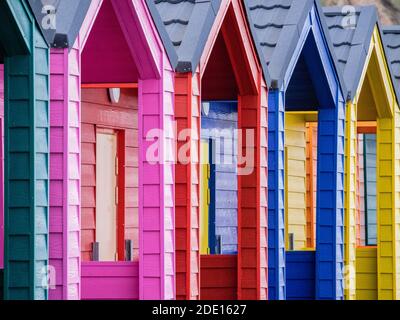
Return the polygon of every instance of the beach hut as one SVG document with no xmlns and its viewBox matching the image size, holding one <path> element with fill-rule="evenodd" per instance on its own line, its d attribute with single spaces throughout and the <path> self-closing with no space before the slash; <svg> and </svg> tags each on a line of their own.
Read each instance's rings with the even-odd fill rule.
<svg viewBox="0 0 400 320">
<path fill-rule="evenodd" d="M 71 1 L 60 1 L 59 13 L 65 7 L 66 35 L 62 39 L 65 45 L 51 49 L 51 87 L 50 226 L 50 262 L 56 273 L 55 285 L 50 292 L 50 299 L 171 299 L 175 298 L 174 227 L 174 186 L 173 153 L 174 140 L 173 123 L 174 114 L 173 103 L 174 87 L 172 69 L 145 3 L 141 0 L 109 0 Z"/>
<path fill-rule="evenodd" d="M 335 48 L 337 58 L 348 89 L 346 110 L 345 185 L 345 261 L 346 267 L 343 272 L 346 280 L 345 293 L 346 299 L 399 299 L 399 293 L 399 214 L 399 188 L 398 184 L 399 168 L 399 110 L 394 87 L 390 73 L 391 61 L 387 62 L 378 20 L 376 8 L 372 6 L 363 7 L 324 8 L 325 16 Z M 366 160 L 363 166 L 364 177 L 363 182 L 364 211 L 367 222 L 376 220 L 376 244 L 363 246 L 357 245 L 357 183 L 359 179 L 359 171 L 357 171 L 357 138 L 359 133 L 369 129 L 369 134 L 363 137 L 363 152 Z"/>
<path fill-rule="evenodd" d="M 49 164 L 49 48 L 27 0 L 5 0 L 0 2 L 0 64 L 5 65 L 0 68 L 0 104 L 4 109 L 4 115 L 1 119 L 1 130 L 4 134 L 5 140 L 1 139 L 1 150 L 4 150 L 4 177 L 3 175 L 3 162 L 1 166 L 1 201 L 4 193 L 4 204 L 1 203 L 0 220 L 5 222 L 0 224 L 0 246 L 4 246 L 4 255 L 0 259 L 0 269 L 4 268 L 4 299 L 46 299 L 47 291 L 42 281 L 47 272 L 48 256 L 48 215 L 49 199 L 48 194 Z"/>
<path fill-rule="evenodd" d="M 176 277 L 177 299 L 267 299 L 267 89 L 247 25 L 245 12 L 241 0 L 176 1 L 160 0 L 147 0 L 148 5 L 168 53 L 175 72 L 175 116 L 177 128 L 177 163 L 175 167 L 176 181 L 175 205 Z M 225 133 L 221 140 L 221 132 Z"/>
<path fill-rule="evenodd" d="M 269 139 L 268 148 L 268 229 L 269 299 L 343 299 L 343 280 L 341 275 L 343 266 L 343 227 L 344 149 L 344 123 L 345 109 L 344 84 L 337 65 L 319 1 L 307 0 L 289 0 L 279 3 L 275 1 L 245 0 L 246 9 L 252 33 L 265 74 L 270 73 L 268 108 Z M 318 138 L 316 178 L 316 236 L 314 249 L 307 250 L 307 208 L 306 204 L 307 192 L 307 172 L 306 167 L 307 127 L 308 123 L 317 123 Z"/>
</svg>

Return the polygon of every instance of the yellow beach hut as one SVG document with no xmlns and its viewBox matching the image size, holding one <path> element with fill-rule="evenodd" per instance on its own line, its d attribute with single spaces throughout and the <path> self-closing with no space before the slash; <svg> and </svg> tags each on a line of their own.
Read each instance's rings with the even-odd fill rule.
<svg viewBox="0 0 400 320">
<path fill-rule="evenodd" d="M 400 245 L 399 241 L 400 231 L 400 112 L 382 40 L 381 31 L 375 6 L 351 8 L 345 7 L 323 8 L 335 49 L 335 54 L 340 64 L 348 91 L 346 111 L 345 142 L 345 253 L 344 251 L 345 267 L 343 271 L 346 299 L 400 299 Z M 376 138 L 370 141 L 376 141 L 376 165 L 369 166 L 375 168 L 375 179 L 369 179 L 368 189 L 376 191 L 376 201 L 369 212 L 364 213 L 371 219 L 376 219 L 376 245 L 360 246 L 357 242 L 357 203 L 360 198 L 358 186 L 361 178 L 358 170 L 359 136 L 360 128 L 376 127 Z"/>
</svg>

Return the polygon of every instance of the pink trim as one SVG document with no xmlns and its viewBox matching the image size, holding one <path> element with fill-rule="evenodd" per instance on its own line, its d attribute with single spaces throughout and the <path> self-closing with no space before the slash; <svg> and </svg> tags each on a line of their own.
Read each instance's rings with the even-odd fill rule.
<svg viewBox="0 0 400 320">
<path fill-rule="evenodd" d="M 1 132 L 0 133 L 1 137 L 0 152 L 0 269 L 4 269 L 4 169 L 3 171 L 4 163 L 4 65 L 0 63 L 0 128 Z"/>
<path fill-rule="evenodd" d="M 51 148 L 50 163 L 50 264 L 56 269 L 56 288 L 49 291 L 49 299 L 80 299 L 79 279 L 80 252 L 80 169 L 80 131 L 79 127 L 80 109 L 80 71 L 79 38 L 69 53 L 67 49 L 51 49 L 51 96 L 50 119 Z"/>
</svg>

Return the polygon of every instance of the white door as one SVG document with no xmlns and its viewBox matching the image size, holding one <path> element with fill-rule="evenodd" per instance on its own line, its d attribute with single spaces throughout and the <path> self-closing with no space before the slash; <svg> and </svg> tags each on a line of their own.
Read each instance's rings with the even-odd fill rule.
<svg viewBox="0 0 400 320">
<path fill-rule="evenodd" d="M 99 261 L 116 261 L 117 255 L 117 204 L 116 193 L 117 181 L 116 168 L 117 146 L 117 135 L 113 132 L 97 132 L 96 139 L 96 240 L 99 244 Z"/>
</svg>

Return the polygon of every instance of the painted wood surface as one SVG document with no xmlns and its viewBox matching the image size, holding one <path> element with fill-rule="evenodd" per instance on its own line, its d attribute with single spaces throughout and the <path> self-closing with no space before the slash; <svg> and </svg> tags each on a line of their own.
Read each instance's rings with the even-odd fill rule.
<svg viewBox="0 0 400 320">
<path fill-rule="evenodd" d="M 50 238 L 49 260 L 51 265 L 55 267 L 56 275 L 56 288 L 49 291 L 49 299 L 57 299 L 75 300 L 80 298 L 80 262 L 81 232 L 80 228 L 81 218 L 81 153 L 80 149 L 81 139 L 81 92 L 80 87 L 81 77 L 80 70 L 81 60 L 80 55 L 81 41 L 79 37 L 71 50 L 65 49 L 52 49 L 50 57 L 51 65 L 51 79 L 50 133 L 51 137 L 50 144 Z"/>
<path fill-rule="evenodd" d="M 285 76 L 284 87 L 270 93 L 269 132 L 270 136 L 269 151 L 269 210 L 269 285 L 270 299 L 286 299 L 285 281 L 287 277 L 285 273 L 285 240 L 284 235 L 285 217 L 284 208 L 285 204 L 284 191 L 284 113 L 285 109 L 284 98 L 290 92 L 286 91 L 299 61 L 307 65 L 309 75 L 313 81 L 315 94 L 318 98 L 320 105 L 318 117 L 318 163 L 317 174 L 319 178 L 317 184 L 317 215 L 316 246 L 317 250 L 315 259 L 316 267 L 316 299 L 343 299 L 343 280 L 342 276 L 343 264 L 343 243 L 344 149 L 344 99 L 340 90 L 338 78 L 335 71 L 332 58 L 326 45 L 322 28 L 315 8 L 311 8 L 309 17 L 300 34 L 297 46 Z M 321 73 L 325 75 L 325 79 L 321 79 Z M 313 95 L 309 99 L 313 100 Z"/>
<path fill-rule="evenodd" d="M 356 296 L 357 300 L 378 300 L 377 267 L 377 249 L 373 247 L 365 247 L 363 248 L 356 248 L 356 281 L 357 285 L 356 292 Z"/>
<path fill-rule="evenodd" d="M 306 209 L 307 227 L 306 231 L 307 239 L 307 248 L 315 248 L 316 228 L 316 202 L 317 178 L 316 174 L 317 170 L 318 134 L 318 128 L 316 123 L 310 122 L 306 124 L 306 138 L 307 142 L 306 153 L 307 157 L 306 164 L 307 169 L 306 170 L 307 175 L 306 178 Z"/>
<path fill-rule="evenodd" d="M 348 104 L 347 123 L 347 131 L 356 132 L 356 121 L 377 121 L 377 196 L 378 224 L 377 228 L 378 240 L 377 258 L 378 299 L 395 299 L 398 295 L 400 272 L 398 260 L 399 251 L 398 226 L 400 221 L 397 215 L 399 190 L 394 181 L 400 172 L 397 161 L 398 153 L 396 149 L 398 137 L 396 133 L 399 129 L 397 117 L 399 113 L 384 54 L 378 29 L 375 27 L 369 48 L 368 57 L 356 97 L 353 102 Z M 356 232 L 346 239 L 348 251 L 347 256 L 355 257 L 356 243 Z M 345 178 L 351 180 L 346 182 L 346 189 L 356 185 L 356 176 L 347 174 Z M 347 149 L 346 156 L 349 160 L 349 154 L 355 155 L 356 147 L 355 140 L 357 135 L 351 134 L 353 150 L 351 154 Z M 346 220 L 346 230 L 355 228 L 355 218 Z M 355 172 L 356 162 L 354 158 L 348 164 L 346 171 Z M 359 285 L 353 281 L 350 288 L 354 299 L 354 291 Z M 346 208 L 354 207 L 348 196 L 345 200 Z M 352 258 L 349 268 L 355 269 L 356 261 Z M 371 105 L 371 101 L 375 101 L 375 105 Z M 346 137 L 350 137 L 347 133 Z"/>
<path fill-rule="evenodd" d="M 289 251 L 286 253 L 287 271 L 287 300 L 315 300 L 315 251 Z"/>
<path fill-rule="evenodd" d="M 237 257 L 234 255 L 200 255 L 201 263 L 201 296 L 203 300 L 237 300 Z"/>
<path fill-rule="evenodd" d="M 3 47 L 9 55 L 5 59 L 5 103 L 4 107 L 5 117 L 8 121 L 5 125 L 5 152 L 6 156 L 5 167 L 5 259 L 5 278 L 4 285 L 5 299 L 47 299 L 47 291 L 42 285 L 42 278 L 46 273 L 46 268 L 48 261 L 48 207 L 49 203 L 48 186 L 49 172 L 48 167 L 49 155 L 49 51 L 26 1 L 2 1 L 0 11 L 9 16 L 4 21 L 1 38 L 2 42 L 10 29 L 15 32 Z"/>
<path fill-rule="evenodd" d="M 344 238 L 345 237 L 344 259 L 346 266 L 347 264 L 345 287 L 345 298 L 348 300 L 354 300 L 356 297 L 356 264 L 355 266 L 356 258 L 356 228 L 355 224 L 356 218 L 356 188 L 357 174 L 356 170 L 357 152 L 357 129 L 356 125 L 357 121 L 357 106 L 352 103 L 348 103 L 346 113 L 346 140 L 345 151 L 346 155 L 345 160 L 345 220 L 344 222 L 345 226 Z"/>
<path fill-rule="evenodd" d="M 254 152 L 256 161 L 253 174 L 239 180 L 239 212 L 238 223 L 239 227 L 238 238 L 239 243 L 238 254 L 238 286 L 239 298 L 248 299 L 257 299 L 261 297 L 266 298 L 266 243 L 261 246 L 260 241 L 266 241 L 266 217 L 261 218 L 265 225 L 260 224 L 260 193 L 261 187 L 259 166 L 260 152 L 260 105 L 262 100 L 266 108 L 266 86 L 261 87 L 261 70 L 253 47 L 244 12 L 240 1 L 234 0 L 224 0 L 222 4 L 202 55 L 199 68 L 192 74 L 175 74 L 176 94 L 176 116 L 178 131 L 178 150 L 186 144 L 186 151 L 191 155 L 191 164 L 179 162 L 176 167 L 176 206 L 177 298 L 182 299 L 199 299 L 200 289 L 199 222 L 199 169 L 198 160 L 199 154 L 200 106 L 201 96 L 200 84 L 219 34 L 222 33 L 231 64 L 237 68 L 234 72 L 239 92 L 239 128 L 254 128 L 256 138 L 256 148 L 249 148 Z M 181 130 L 187 128 L 192 129 L 192 135 L 183 135 L 179 137 Z M 246 213 L 246 218 L 241 225 L 241 213 Z M 261 290 L 261 273 L 263 273 L 263 286 Z M 263 202 L 264 215 L 266 204 Z M 267 167 L 264 161 L 263 171 Z M 240 192 L 242 184 L 244 192 Z M 262 268 L 260 255 L 263 260 Z"/>
<path fill-rule="evenodd" d="M 287 226 L 286 231 L 287 251 L 289 248 L 289 234 L 293 234 L 294 242 L 294 250 L 301 250 L 307 248 L 307 229 L 306 194 L 307 190 L 306 181 L 306 168 L 307 152 L 306 148 L 307 144 L 306 135 L 306 122 L 303 114 L 285 114 L 285 148 L 286 154 L 285 158 L 288 162 L 286 166 L 285 178 L 287 182 L 285 198 L 286 198 L 286 216 Z"/>
<path fill-rule="evenodd" d="M 104 262 L 82 262 L 82 278 L 81 280 L 82 300 L 139 300 L 139 262 L 121 262 L 117 264 Z"/>
<path fill-rule="evenodd" d="M 286 264 L 285 245 L 285 205 L 284 200 L 285 188 L 284 169 L 285 165 L 284 144 L 284 119 L 285 115 L 284 98 L 284 92 L 276 90 L 269 92 L 268 117 L 268 133 L 269 137 L 268 152 L 268 163 L 269 167 L 268 176 L 268 225 L 269 229 L 268 238 L 268 275 L 269 299 L 274 300 L 283 300 L 286 296 L 286 272 L 285 268 Z"/>
<path fill-rule="evenodd" d="M 138 135 L 140 149 L 137 161 L 139 169 L 139 203 L 138 211 L 140 228 L 132 220 L 128 221 L 129 227 L 127 233 L 131 236 L 139 228 L 139 242 L 143 244 L 140 253 L 139 280 L 140 286 L 139 295 L 141 299 L 171 299 L 175 297 L 174 227 L 174 175 L 172 147 L 174 143 L 173 122 L 174 111 L 173 102 L 174 85 L 171 67 L 144 0 L 136 1 L 124 0 L 112 1 L 107 4 L 114 12 L 123 36 L 119 38 L 125 41 L 138 75 L 139 98 Z M 72 207 L 73 216 L 68 215 L 69 224 L 65 223 L 61 232 L 63 241 L 63 248 L 72 248 L 77 238 L 78 246 L 68 258 L 69 250 L 62 250 L 62 257 L 58 262 L 64 266 L 62 278 L 56 281 L 63 292 L 63 299 L 80 299 L 80 292 L 73 287 L 79 288 L 80 276 L 79 252 L 84 241 L 80 242 L 80 225 L 74 225 L 75 217 L 80 218 L 80 174 L 76 178 L 75 161 L 80 162 L 79 140 L 80 136 L 80 118 L 73 114 L 61 124 L 63 135 L 55 137 L 59 146 L 64 145 L 65 150 L 61 152 L 62 162 L 71 166 L 69 179 L 63 176 L 64 192 L 71 195 L 69 203 L 54 196 L 54 201 L 62 202 L 63 213 L 69 212 L 66 207 Z M 76 61 L 64 65 L 64 69 L 59 71 L 66 77 L 71 74 L 80 87 L 82 80 L 77 72 L 82 67 L 81 54 L 96 29 L 95 24 L 102 9 L 103 0 L 93 0 L 79 34 L 79 41 L 76 45 L 77 53 L 71 51 L 70 56 L 75 54 Z M 158 146 L 161 160 L 151 165 L 145 158 L 146 152 L 153 144 L 155 137 L 147 141 L 146 134 L 150 129 L 166 129 L 159 140 Z M 66 107 L 69 103 L 64 94 L 62 102 L 64 109 L 60 110 L 61 114 L 68 114 Z M 72 104 L 80 115 L 80 96 Z M 73 97 L 77 93 L 72 80 L 70 93 Z M 60 90 L 64 84 L 55 83 L 55 91 Z M 96 58 L 87 63 L 98 65 Z M 58 218 L 54 216 L 54 225 L 58 224 Z M 85 224 L 84 215 L 82 210 L 82 223 Z M 68 142 L 68 147 L 63 143 L 63 139 Z M 104 71 L 108 62 L 104 61 Z M 78 153 L 74 148 L 78 145 Z M 83 232 L 82 239 L 86 239 Z"/>
</svg>

